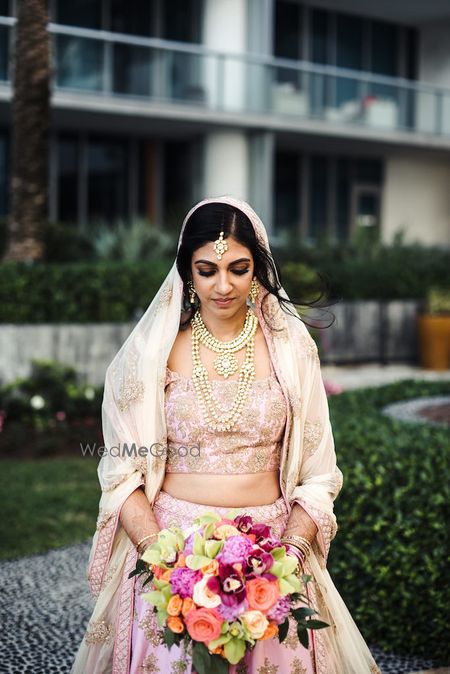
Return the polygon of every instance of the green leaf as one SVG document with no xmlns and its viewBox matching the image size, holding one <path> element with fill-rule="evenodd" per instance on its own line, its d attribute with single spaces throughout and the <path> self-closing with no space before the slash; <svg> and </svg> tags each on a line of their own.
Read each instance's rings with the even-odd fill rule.
<svg viewBox="0 0 450 674">
<path fill-rule="evenodd" d="M 293 609 L 291 612 L 295 619 L 298 620 L 311 616 L 316 614 L 316 612 L 313 608 L 307 607 L 300 607 L 302 608 Z"/>
<path fill-rule="evenodd" d="M 228 674 L 229 669 L 228 664 L 221 656 L 210 654 L 206 646 L 201 642 L 195 642 L 193 648 L 193 664 L 197 674 Z"/>
<path fill-rule="evenodd" d="M 309 638 L 308 633 L 306 629 L 300 625 L 297 625 L 297 635 L 300 642 L 305 648 L 308 648 L 309 642 Z"/>
<path fill-rule="evenodd" d="M 175 642 L 175 634 L 170 628 L 166 628 L 164 631 L 164 641 L 167 646 L 168 646 L 169 650 Z"/>
<path fill-rule="evenodd" d="M 280 643 L 283 642 L 287 635 L 289 630 L 289 621 L 287 617 L 284 622 L 279 625 L 278 630 L 278 635 Z"/>
<path fill-rule="evenodd" d="M 322 629 L 330 626 L 329 625 L 329 624 L 319 620 L 313 620 L 311 619 L 306 622 L 307 629 Z"/>
</svg>

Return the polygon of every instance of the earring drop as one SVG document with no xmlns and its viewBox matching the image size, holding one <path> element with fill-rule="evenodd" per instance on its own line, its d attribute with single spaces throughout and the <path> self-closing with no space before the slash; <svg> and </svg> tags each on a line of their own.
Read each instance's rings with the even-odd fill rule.
<svg viewBox="0 0 450 674">
<path fill-rule="evenodd" d="M 255 276 L 252 280 L 249 295 L 249 299 L 252 304 L 254 304 L 259 291 L 259 285 L 257 280 Z"/>
<path fill-rule="evenodd" d="M 189 294 L 189 298 L 190 304 L 194 304 L 195 302 L 196 292 L 194 287 L 192 281 L 188 281 Z"/>
</svg>

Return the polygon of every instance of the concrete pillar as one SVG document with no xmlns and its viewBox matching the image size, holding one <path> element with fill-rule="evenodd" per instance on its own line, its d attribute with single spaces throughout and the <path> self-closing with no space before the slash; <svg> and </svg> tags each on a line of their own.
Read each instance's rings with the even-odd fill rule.
<svg viewBox="0 0 450 674">
<path fill-rule="evenodd" d="M 225 130 L 209 134 L 205 137 L 204 174 L 204 187 L 205 197 L 210 197 L 230 195 L 240 199 L 247 200 L 249 195 L 249 155 L 248 140 L 245 132 L 230 130 Z"/>
</svg>

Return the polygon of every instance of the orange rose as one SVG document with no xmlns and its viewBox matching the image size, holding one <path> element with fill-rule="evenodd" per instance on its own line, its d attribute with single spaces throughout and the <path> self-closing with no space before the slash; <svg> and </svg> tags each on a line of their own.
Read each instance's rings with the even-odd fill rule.
<svg viewBox="0 0 450 674">
<path fill-rule="evenodd" d="M 160 567 L 155 566 L 154 569 L 154 574 L 157 579 L 160 579 L 162 576 L 164 572 L 163 571 Z"/>
<path fill-rule="evenodd" d="M 188 612 L 194 608 L 195 608 L 195 604 L 191 597 L 187 597 L 183 599 L 183 603 L 182 607 L 181 612 L 183 616 L 186 616 Z"/>
<path fill-rule="evenodd" d="M 264 578 L 255 578 L 248 581 L 246 585 L 247 593 L 247 598 L 249 605 L 249 609 L 258 610 L 262 612 L 267 612 L 277 601 L 280 595 L 277 581 L 269 581 Z"/>
<path fill-rule="evenodd" d="M 176 633 L 180 633 L 184 631 L 184 626 L 182 620 L 177 616 L 170 616 L 167 620 L 167 625 L 172 631 Z"/>
<path fill-rule="evenodd" d="M 177 593 L 170 598 L 167 608 L 167 611 L 170 616 L 177 616 L 180 614 L 183 603 L 183 600 Z"/>
<path fill-rule="evenodd" d="M 278 625 L 271 621 L 267 627 L 265 632 L 261 638 L 262 640 L 271 638 L 275 636 L 278 632 Z"/>
<path fill-rule="evenodd" d="M 163 580 L 170 581 L 171 576 L 173 571 L 173 569 L 168 569 L 164 571 L 160 577 L 162 581 Z"/>
<path fill-rule="evenodd" d="M 202 642 L 206 644 L 220 636 L 223 619 L 215 609 L 210 609 L 202 607 L 202 608 L 190 610 L 185 617 L 185 622 L 187 630 L 193 640 Z"/>
<path fill-rule="evenodd" d="M 217 560 L 216 559 L 212 559 L 210 563 L 200 568 L 203 573 L 203 574 L 207 574 L 216 575 L 218 572 L 219 564 Z"/>
</svg>

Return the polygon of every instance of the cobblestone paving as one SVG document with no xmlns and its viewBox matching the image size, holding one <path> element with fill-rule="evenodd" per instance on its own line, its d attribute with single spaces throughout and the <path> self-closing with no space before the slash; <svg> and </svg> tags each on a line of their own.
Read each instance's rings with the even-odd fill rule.
<svg viewBox="0 0 450 674">
<path fill-rule="evenodd" d="M 93 601 L 90 596 L 85 574 L 90 546 L 90 540 L 83 543 L 16 560 L 0 562 L 0 585 L 2 589 L 0 609 L 1 636 L 0 645 L 0 674 L 68 674 L 93 608 Z M 430 668 L 433 662 L 410 658 L 404 658 L 383 654 L 373 646 L 372 651 L 381 669 L 384 674 L 407 674 Z"/>
</svg>

